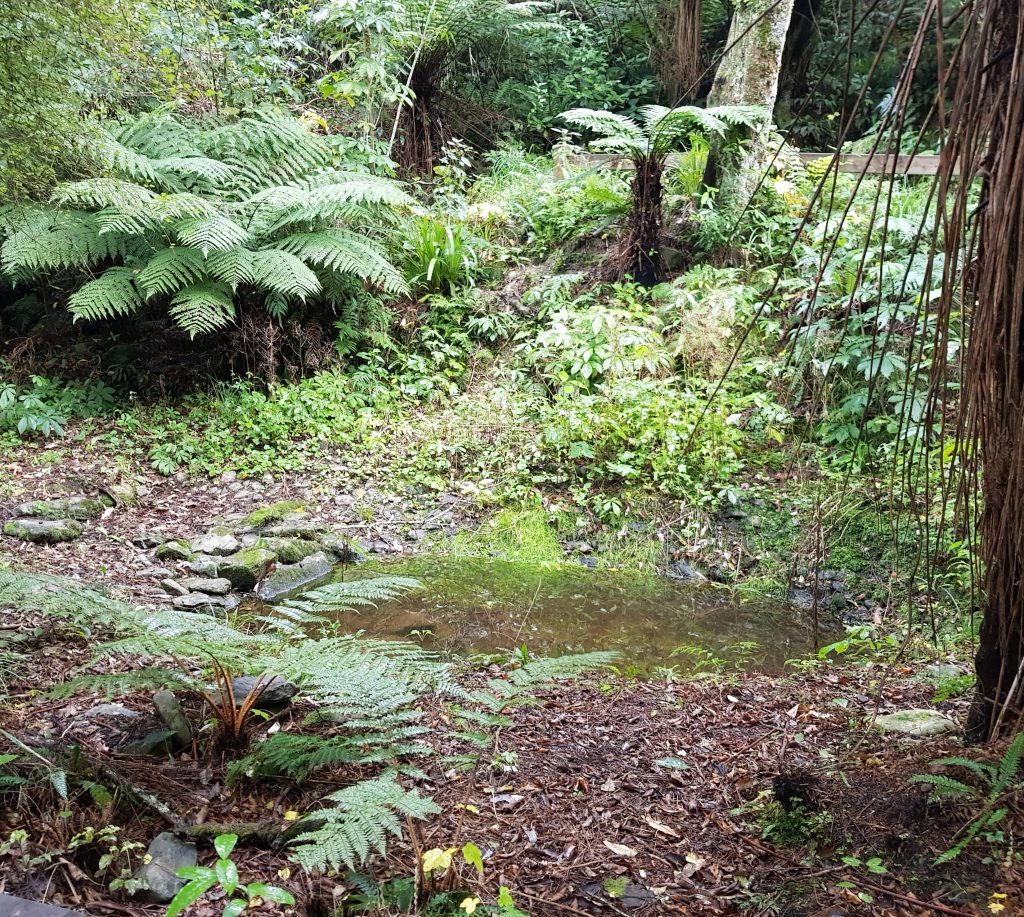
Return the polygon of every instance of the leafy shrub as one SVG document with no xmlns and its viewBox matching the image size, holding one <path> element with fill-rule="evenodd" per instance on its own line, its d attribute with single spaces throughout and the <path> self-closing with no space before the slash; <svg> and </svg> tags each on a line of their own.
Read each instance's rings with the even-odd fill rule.
<svg viewBox="0 0 1024 917">
<path fill-rule="evenodd" d="M 642 292 L 626 283 L 612 286 L 609 304 L 603 301 L 603 288 L 598 288 L 553 312 L 533 343 L 526 345 L 527 358 L 547 380 L 559 387 L 577 385 L 586 389 L 603 380 L 628 376 L 654 375 L 668 366 L 669 360 L 661 333 L 663 321 L 642 298 Z"/>
<path fill-rule="evenodd" d="M 73 417 L 86 418 L 108 413 L 115 404 L 115 392 L 109 385 L 97 382 L 73 385 L 34 375 L 28 385 L 19 386 L 11 382 L 0 382 L 0 429 L 16 430 L 19 435 L 38 433 L 45 437 L 63 434 L 66 423 Z"/>
<path fill-rule="evenodd" d="M 391 292 L 404 292 L 407 286 L 374 238 L 393 221 L 393 212 L 410 201 L 394 181 L 339 169 L 331 147 L 298 120 L 269 111 L 230 121 L 187 122 L 164 111 L 107 128 L 99 148 L 111 175 L 60 185 L 49 204 L 6 211 L 0 264 L 5 272 L 20 281 L 61 274 L 71 291 L 67 306 L 75 319 L 99 320 L 134 315 L 150 302 L 163 304 L 173 322 L 192 336 L 219 330 L 233 320 L 240 308 L 256 308 L 277 319 L 303 301 L 337 309 L 351 292 L 346 280 L 353 276 Z"/>
</svg>

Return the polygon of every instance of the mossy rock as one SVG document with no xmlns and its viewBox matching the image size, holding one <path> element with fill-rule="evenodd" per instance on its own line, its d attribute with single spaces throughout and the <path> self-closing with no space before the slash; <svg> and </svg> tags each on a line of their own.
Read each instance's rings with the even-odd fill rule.
<svg viewBox="0 0 1024 917">
<path fill-rule="evenodd" d="M 155 553 L 156 558 L 163 560 L 189 560 L 193 555 L 188 545 L 177 539 L 164 542 L 158 546 Z"/>
<path fill-rule="evenodd" d="M 5 523 L 3 529 L 4 534 L 27 542 L 43 544 L 51 544 L 71 541 L 79 537 L 83 531 L 83 527 L 80 522 L 70 519 L 47 519 L 30 518 L 11 520 Z"/>
<path fill-rule="evenodd" d="M 273 602 L 294 593 L 307 590 L 322 584 L 332 576 L 335 563 L 333 558 L 321 550 L 307 557 L 299 563 L 279 566 L 259 584 L 257 595 L 264 601 Z"/>
<path fill-rule="evenodd" d="M 81 496 L 72 497 L 32 501 L 21 505 L 16 509 L 17 515 L 52 520 L 72 519 L 78 521 L 88 521 L 99 518 L 107 507 L 102 500 Z"/>
<path fill-rule="evenodd" d="M 320 537 L 319 543 L 322 549 L 335 556 L 339 562 L 349 564 L 366 562 L 366 556 L 352 540 L 337 534 L 329 533 Z"/>
<path fill-rule="evenodd" d="M 875 725 L 884 732 L 893 732 L 915 737 L 935 736 L 955 732 L 958 728 L 957 723 L 937 710 L 926 709 L 910 709 L 879 716 L 875 719 Z"/>
<path fill-rule="evenodd" d="M 320 546 L 317 542 L 305 539 L 295 538 L 280 538 L 270 537 L 261 540 L 258 545 L 274 552 L 281 564 L 296 564 L 320 550 Z"/>
<path fill-rule="evenodd" d="M 270 567 L 277 560 L 277 555 L 272 551 L 262 547 L 254 547 L 241 550 L 229 556 L 217 560 L 215 575 L 230 581 L 234 590 L 247 591 L 254 589 L 257 583 L 265 577 Z"/>
<path fill-rule="evenodd" d="M 263 534 L 268 537 L 276 537 L 291 538 L 296 537 L 316 540 L 325 530 L 324 525 L 315 521 L 308 513 L 302 511 L 290 512 L 278 522 L 263 529 Z"/>
<path fill-rule="evenodd" d="M 279 522 L 292 513 L 302 510 L 303 505 L 300 501 L 288 500 L 276 502 L 270 505 L 253 511 L 244 518 L 243 524 L 255 528 L 261 528 L 268 525 Z"/>
</svg>

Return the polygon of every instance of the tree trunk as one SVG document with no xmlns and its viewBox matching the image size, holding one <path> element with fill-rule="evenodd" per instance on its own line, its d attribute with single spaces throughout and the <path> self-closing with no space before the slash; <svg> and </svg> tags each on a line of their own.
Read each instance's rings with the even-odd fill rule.
<svg viewBox="0 0 1024 917">
<path fill-rule="evenodd" d="M 785 42 L 793 12 L 794 0 L 747 0 L 736 7 L 727 42 L 728 49 L 721 62 L 708 101 L 708 106 L 731 105 L 758 105 L 773 113 L 776 101 Z M 720 177 L 720 202 L 729 210 L 740 210 L 748 204 L 759 182 L 765 165 L 769 126 L 765 126 L 751 141 L 738 163 L 721 163 L 721 148 L 711 151 L 718 160 L 717 172 Z"/>
<path fill-rule="evenodd" d="M 787 34 L 781 68 L 779 89 L 775 112 L 777 123 L 783 126 L 792 118 L 793 99 L 802 99 L 807 90 L 807 74 L 818 43 L 819 27 L 817 20 L 822 0 L 795 0 L 791 23 Z"/>
<path fill-rule="evenodd" d="M 1024 437 L 1024 161 L 1020 137 L 1024 136 L 1024 14 L 1018 0 L 987 0 L 975 14 L 980 40 L 964 54 L 967 62 L 954 102 L 970 122 L 959 127 L 968 140 L 958 152 L 968 172 L 982 176 L 981 196 L 977 204 L 977 242 L 969 272 L 975 308 L 967 348 L 965 396 L 972 438 L 978 443 L 983 507 L 979 526 L 985 602 L 975 663 L 979 687 L 969 722 L 969 733 L 977 739 L 1020 728 L 1024 716 Z M 969 161 L 976 137 L 985 145 L 983 159 Z"/>
<path fill-rule="evenodd" d="M 631 206 L 628 231 L 621 255 L 622 275 L 645 287 L 652 287 L 664 280 L 665 274 L 660 249 L 663 189 L 662 184 L 663 160 L 657 154 L 634 159 L 634 173 L 631 189 Z"/>
</svg>

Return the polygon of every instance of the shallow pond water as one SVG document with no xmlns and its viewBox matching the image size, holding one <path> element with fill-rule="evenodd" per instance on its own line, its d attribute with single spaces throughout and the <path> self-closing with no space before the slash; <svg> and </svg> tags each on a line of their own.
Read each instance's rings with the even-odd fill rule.
<svg viewBox="0 0 1024 917">
<path fill-rule="evenodd" d="M 747 667 L 778 671 L 786 660 L 814 651 L 813 626 L 801 611 L 776 603 L 746 600 L 723 588 L 686 585 L 665 578 L 631 572 L 593 570 L 568 564 L 538 565 L 475 557 L 421 556 L 339 569 L 338 579 L 363 578 L 384 573 L 416 577 L 425 587 L 397 600 L 340 617 L 347 628 L 382 637 L 407 636 L 435 649 L 464 654 L 500 653 L 525 643 L 533 653 L 549 655 L 604 649 L 622 653 L 621 666 L 633 665 L 646 673 L 661 665 L 678 665 L 683 671 L 713 664 L 708 655 L 734 663 L 744 660 Z"/>
</svg>

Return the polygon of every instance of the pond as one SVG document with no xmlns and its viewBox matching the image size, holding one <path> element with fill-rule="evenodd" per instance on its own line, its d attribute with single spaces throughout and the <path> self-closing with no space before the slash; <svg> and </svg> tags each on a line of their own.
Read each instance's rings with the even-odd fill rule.
<svg viewBox="0 0 1024 917">
<path fill-rule="evenodd" d="M 684 671 L 705 668 L 739 665 L 769 671 L 780 671 L 785 661 L 814 651 L 813 624 L 803 612 L 777 603 L 747 600 L 724 588 L 689 585 L 661 577 L 633 572 L 596 570 L 570 564 L 528 564 L 478 557 L 423 556 L 339 568 L 338 579 L 364 578 L 382 573 L 416 577 L 425 587 L 396 600 L 340 617 L 349 630 L 364 630 L 369 636 L 414 638 L 427 647 L 460 654 L 499 654 L 526 643 L 530 651 L 544 656 L 598 650 L 616 650 L 622 654 L 621 664 L 647 673 L 662 665 L 677 665 Z"/>
</svg>

